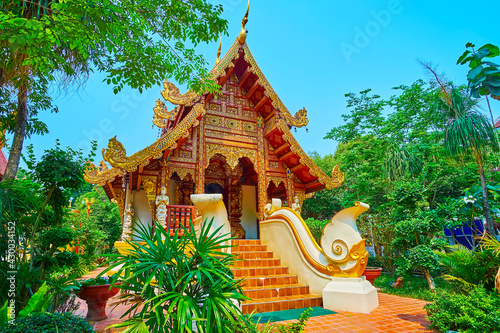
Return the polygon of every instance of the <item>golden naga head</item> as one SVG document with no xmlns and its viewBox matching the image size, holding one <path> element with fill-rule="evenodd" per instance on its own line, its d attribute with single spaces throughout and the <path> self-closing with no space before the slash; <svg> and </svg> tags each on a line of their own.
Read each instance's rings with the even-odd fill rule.
<svg viewBox="0 0 500 333">
<path fill-rule="evenodd" d="M 246 35 L 247 37 L 245 26 L 248 21 L 249 7 L 249 0 L 248 1 L 248 3 L 246 12 L 242 20 L 242 25 L 241 30 L 237 38 L 240 43 L 240 44 L 244 44 L 246 40 Z"/>
<path fill-rule="evenodd" d="M 179 89 L 172 83 L 167 80 L 166 79 L 163 83 L 164 90 L 161 90 L 160 92 L 163 98 L 167 101 L 175 105 L 186 105 L 191 103 L 198 99 L 199 95 L 192 91 L 188 91 L 184 94 L 181 95 Z"/>
</svg>

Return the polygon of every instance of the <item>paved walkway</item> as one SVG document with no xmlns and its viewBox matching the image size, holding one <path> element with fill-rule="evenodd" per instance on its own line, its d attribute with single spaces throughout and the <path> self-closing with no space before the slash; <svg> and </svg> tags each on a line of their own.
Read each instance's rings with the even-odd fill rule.
<svg viewBox="0 0 500 333">
<path fill-rule="evenodd" d="M 310 318 L 306 327 L 305 332 L 317 332 L 342 333 L 346 332 L 369 333 L 386 332 L 384 333 L 401 332 L 434 332 L 427 328 L 430 324 L 426 319 L 426 312 L 423 308 L 427 301 L 379 293 L 379 307 L 369 314 L 359 314 L 340 311 L 336 314 Z"/>
<path fill-rule="evenodd" d="M 369 314 L 359 314 L 341 311 L 335 314 L 310 318 L 306 327 L 305 332 L 345 333 L 350 332 L 365 333 L 372 333 L 383 332 L 387 333 L 400 332 L 434 332 L 427 327 L 431 324 L 426 319 L 426 312 L 423 308 L 427 301 L 379 293 L 379 307 Z M 114 309 L 108 304 L 113 303 L 113 299 L 109 300 L 106 311 L 109 317 L 105 320 L 92 323 L 93 327 L 101 332 L 105 332 L 104 329 L 110 325 L 122 322 L 121 316 L 127 309 L 123 306 L 119 306 Z M 85 301 L 80 301 L 81 307 L 75 312 L 79 315 L 85 316 L 87 309 Z M 95 276 L 100 270 L 88 274 L 83 278 L 89 278 Z M 119 330 L 106 331 L 109 332 L 119 332 Z"/>
</svg>

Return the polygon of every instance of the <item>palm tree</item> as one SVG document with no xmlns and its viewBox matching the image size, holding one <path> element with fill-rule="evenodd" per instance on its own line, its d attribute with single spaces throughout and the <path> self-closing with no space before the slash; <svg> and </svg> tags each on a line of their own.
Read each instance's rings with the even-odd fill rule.
<svg viewBox="0 0 500 333">
<path fill-rule="evenodd" d="M 470 93 L 454 86 L 445 79 L 443 75 L 439 75 L 431 64 L 419 61 L 426 71 L 428 71 L 437 84 L 440 91 L 440 98 L 436 109 L 439 114 L 447 120 L 447 127 L 444 138 L 444 147 L 447 155 L 452 156 L 464 156 L 470 154 L 474 157 L 479 172 L 482 190 L 482 202 L 483 212 L 487 223 L 486 229 L 490 235 L 495 235 L 495 228 L 492 221 L 488 200 L 488 194 L 484 170 L 484 158 L 490 149 L 495 152 L 499 151 L 499 142 L 494 127 L 483 114 L 478 111 L 477 103 L 472 97 Z"/>
<path fill-rule="evenodd" d="M 490 149 L 493 151 L 499 151 L 498 140 L 492 125 L 486 117 L 477 110 L 476 103 L 462 90 L 451 85 L 447 90 L 442 90 L 441 99 L 438 107 L 443 116 L 448 119 L 448 125 L 445 131 L 444 145 L 447 155 L 452 156 L 472 154 L 477 165 L 481 183 L 482 191 L 482 206 L 487 225 L 486 228 L 491 235 L 495 235 L 495 229 L 493 224 L 489 207 L 487 186 L 484 171 L 484 157 Z"/>
</svg>

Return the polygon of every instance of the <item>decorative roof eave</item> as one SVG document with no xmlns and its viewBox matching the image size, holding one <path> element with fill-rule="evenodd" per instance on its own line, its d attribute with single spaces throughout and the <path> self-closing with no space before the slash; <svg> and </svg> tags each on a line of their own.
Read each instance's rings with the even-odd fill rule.
<svg viewBox="0 0 500 333">
<path fill-rule="evenodd" d="M 186 117 L 169 131 L 164 134 L 151 145 L 143 149 L 128 157 L 126 155 L 126 151 L 121 142 L 116 139 L 116 136 L 109 140 L 107 149 L 103 147 L 103 158 L 113 167 L 124 170 L 131 173 L 141 166 L 146 166 L 151 158 L 160 158 L 164 150 L 173 149 L 177 146 L 177 141 L 182 138 L 188 136 L 191 128 L 199 125 L 199 118 L 205 114 L 205 109 L 202 103 L 200 102 L 194 105 Z"/>
<path fill-rule="evenodd" d="M 239 54 L 239 50 L 241 46 L 237 39 L 236 39 L 229 49 L 222 58 L 214 66 L 210 71 L 209 74 L 212 74 L 212 79 L 216 79 L 225 75 L 225 71 L 230 67 L 233 66 L 233 61 L 237 58 Z"/>
<path fill-rule="evenodd" d="M 332 170 L 331 177 L 327 176 L 311 159 L 303 150 L 298 143 L 290 131 L 288 126 L 286 122 L 282 119 L 280 119 L 277 124 L 277 128 L 283 133 L 283 138 L 290 146 L 291 152 L 299 156 L 299 163 L 301 163 L 309 168 L 309 172 L 312 176 L 317 177 L 318 181 L 324 185 L 328 189 L 340 187 L 344 180 L 344 175 L 336 164 Z"/>
<path fill-rule="evenodd" d="M 243 46 L 245 60 L 250 64 L 252 68 L 252 72 L 258 76 L 260 85 L 264 88 L 266 96 L 270 98 L 272 102 L 273 107 L 277 109 L 282 114 L 286 121 L 288 126 L 301 127 L 308 125 L 309 120 L 307 117 L 307 112 L 304 108 L 300 110 L 293 116 L 285 106 L 271 86 L 267 79 L 257 64 L 246 42 Z"/>
<path fill-rule="evenodd" d="M 120 169 L 116 168 L 112 168 L 110 169 L 104 161 L 100 161 L 97 168 L 92 162 L 88 162 L 89 164 L 85 171 L 84 176 L 85 182 L 96 185 L 104 186 L 106 183 L 111 182 L 117 177 L 123 176 L 126 172 Z"/>
<path fill-rule="evenodd" d="M 275 92 L 255 60 L 246 42 L 242 44 L 237 38 L 232 45 L 220 61 L 214 66 L 210 72 L 213 76 L 214 79 L 224 76 L 227 69 L 233 65 L 234 60 L 238 58 L 240 49 L 243 49 L 244 53 L 244 58 L 251 67 L 254 74 L 256 74 L 259 79 L 259 84 L 264 88 L 266 96 L 270 98 L 272 104 L 283 116 L 289 126 L 300 127 L 306 126 L 310 120 L 307 117 L 307 112 L 304 108 L 300 110 L 293 116 L 291 114 Z"/>
</svg>

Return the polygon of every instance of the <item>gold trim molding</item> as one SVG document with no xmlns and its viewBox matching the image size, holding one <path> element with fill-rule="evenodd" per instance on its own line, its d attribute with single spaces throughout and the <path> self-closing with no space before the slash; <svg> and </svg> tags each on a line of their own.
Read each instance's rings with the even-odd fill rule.
<svg viewBox="0 0 500 333">
<path fill-rule="evenodd" d="M 116 136 L 109 140 L 108 144 L 108 148 L 103 148 L 103 158 L 110 163 L 113 167 L 122 169 L 131 172 L 135 171 L 139 166 L 146 166 L 151 158 L 160 158 L 164 150 L 173 148 L 177 146 L 177 140 L 189 134 L 189 130 L 190 128 L 199 124 L 198 118 L 205 114 L 205 109 L 201 103 L 196 103 L 187 116 L 178 124 L 169 131 L 163 135 L 151 145 L 128 157 L 126 155 L 126 151 L 122 143 L 117 140 Z"/>
<path fill-rule="evenodd" d="M 207 166 L 209 161 L 214 155 L 219 154 L 223 155 L 226 159 L 226 161 L 233 170 L 238 164 L 240 158 L 246 157 L 250 159 L 254 166 L 256 166 L 256 152 L 255 150 L 238 147 L 226 146 L 216 144 L 208 143 L 206 145 L 206 154 L 205 167 Z"/>
</svg>

